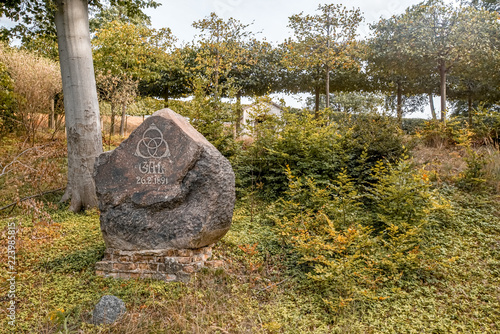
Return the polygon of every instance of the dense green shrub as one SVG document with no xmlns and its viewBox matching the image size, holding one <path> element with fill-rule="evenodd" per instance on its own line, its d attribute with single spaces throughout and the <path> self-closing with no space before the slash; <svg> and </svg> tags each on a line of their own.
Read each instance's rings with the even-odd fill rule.
<svg viewBox="0 0 500 334">
<path fill-rule="evenodd" d="M 404 286 L 404 282 L 423 279 L 438 262 L 433 256 L 432 249 L 423 241 L 434 212 L 446 210 L 446 206 L 442 204 L 431 190 L 426 176 L 412 171 L 406 162 L 394 167 L 378 162 L 371 172 L 377 183 L 361 192 L 355 186 L 355 181 L 345 173 L 340 173 L 336 181 L 325 187 L 319 185 L 311 178 L 294 176 L 290 169 L 287 170 L 288 186 L 286 197 L 279 200 L 274 215 L 277 231 L 281 235 L 283 244 L 300 259 L 295 269 L 304 272 L 312 289 L 317 293 L 328 306 L 335 310 L 353 301 L 382 300 L 395 293 Z"/>
<path fill-rule="evenodd" d="M 473 135 L 473 139 L 476 143 L 483 144 L 500 143 L 500 115 L 496 112 L 483 108 L 479 108 L 474 114 L 472 128 Z"/>
<path fill-rule="evenodd" d="M 234 138 L 232 123 L 233 117 L 233 106 L 223 102 L 216 96 L 220 96 L 221 92 L 207 95 L 207 89 L 209 92 L 208 82 L 202 79 L 197 79 L 194 83 L 194 97 L 192 100 L 183 102 L 179 101 L 173 101 L 170 103 L 173 110 L 188 118 L 191 124 L 211 143 L 225 156 L 231 159 L 238 151 L 239 146 Z M 221 84 L 220 90 L 223 88 Z"/>
<path fill-rule="evenodd" d="M 276 198 L 287 189 L 287 178 L 284 172 L 286 166 L 298 177 L 311 177 L 319 184 L 327 184 L 336 179 L 338 174 L 343 170 L 359 184 L 371 182 L 370 170 L 380 159 L 392 162 L 398 161 L 404 151 L 401 132 L 391 119 L 377 114 L 350 115 L 342 113 L 330 114 L 323 114 L 319 117 L 306 113 L 293 113 L 286 111 L 279 117 L 267 117 L 252 130 L 253 142 L 242 154 L 234 166 L 236 172 L 239 189 L 246 189 L 251 186 L 262 188 L 261 194 L 266 198 Z"/>
<path fill-rule="evenodd" d="M 413 135 L 420 131 L 424 128 L 427 121 L 426 119 L 416 118 L 403 118 L 402 123 L 402 130 L 407 134 Z"/>
<path fill-rule="evenodd" d="M 433 120 L 425 122 L 425 126 L 416 132 L 423 137 L 425 144 L 432 147 L 451 146 L 461 144 L 461 139 L 465 130 L 470 131 L 469 137 L 473 144 L 480 145 L 488 145 L 496 143 L 498 144 L 500 140 L 500 115 L 493 111 L 482 108 L 474 112 L 472 125 L 469 124 L 469 118 L 460 116 L 453 117 L 445 123 L 439 121 Z"/>
<path fill-rule="evenodd" d="M 417 134 L 423 138 L 425 145 L 432 147 L 443 147 L 452 146 L 460 143 L 461 131 L 465 127 L 462 121 L 456 118 L 453 118 L 445 123 L 437 120 L 432 120 L 425 122 L 424 128 Z"/>
</svg>

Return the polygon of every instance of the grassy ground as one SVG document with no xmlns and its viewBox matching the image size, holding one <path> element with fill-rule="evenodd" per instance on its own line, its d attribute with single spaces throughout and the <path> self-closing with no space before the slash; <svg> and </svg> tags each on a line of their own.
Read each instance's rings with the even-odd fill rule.
<svg viewBox="0 0 500 334">
<path fill-rule="evenodd" d="M 56 201 L 62 193 L 49 194 L 36 200 L 26 200 L 21 207 L 1 211 L 0 269 L 1 305 L 0 333 L 334 333 L 500 333 L 500 200 L 493 192 L 484 191 L 466 192 L 436 177 L 440 192 L 452 205 L 452 215 L 434 225 L 431 243 L 444 264 L 435 268 L 432 275 L 421 281 L 409 282 L 390 298 L 371 303 L 355 302 L 334 312 L 327 310 L 301 279 L 286 267 L 288 261 L 276 240 L 275 228 L 264 219 L 267 206 L 247 198 L 238 201 L 232 229 L 214 248 L 214 257 L 224 261 L 224 268 L 208 268 L 194 275 L 188 284 L 141 280 L 116 280 L 99 277 L 94 274 L 94 264 L 103 257 L 104 247 L 99 226 L 99 215 L 96 210 L 74 215 Z M 112 294 L 124 300 L 128 311 L 125 317 L 115 325 L 95 326 L 90 323 L 92 309 L 102 296 Z M 16 225 L 16 326 L 8 325 L 9 286 L 8 238 L 9 225 Z M 2 181 L 2 206 L 9 203 L 7 192 L 20 197 L 30 189 L 12 188 L 11 183 L 16 179 L 23 186 L 20 167 L 8 175 L 9 182 Z M 64 175 L 64 159 L 56 154 L 51 161 L 58 174 Z M 45 182 L 40 178 L 39 186 L 34 193 L 60 185 Z M 433 155 L 426 151 L 423 164 Z M 10 156 L 17 155 L 12 143 Z M 57 182 L 64 183 L 63 176 Z"/>
</svg>

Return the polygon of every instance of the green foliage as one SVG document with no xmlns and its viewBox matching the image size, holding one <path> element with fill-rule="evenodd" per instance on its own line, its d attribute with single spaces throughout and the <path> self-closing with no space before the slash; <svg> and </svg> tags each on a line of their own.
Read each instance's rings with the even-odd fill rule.
<svg viewBox="0 0 500 334">
<path fill-rule="evenodd" d="M 359 67 L 353 56 L 353 49 L 355 41 L 356 30 L 362 18 L 359 8 L 348 9 L 340 4 L 327 4 L 318 6 L 316 15 L 305 15 L 301 13 L 289 17 L 289 27 L 294 30 L 295 40 L 288 40 L 285 44 L 287 53 L 283 61 L 288 68 L 299 70 L 317 78 L 324 77 L 326 102 L 325 107 L 330 108 L 329 96 L 330 92 L 330 72 L 341 69 Z M 312 86 L 308 87 L 309 93 L 319 87 L 317 80 Z M 318 110 L 318 104 L 315 109 Z"/>
<path fill-rule="evenodd" d="M 473 111 L 473 121 L 472 128 L 470 129 L 473 133 L 473 142 L 480 144 L 492 144 L 500 142 L 500 114 L 490 109 L 485 108 L 480 106 L 477 110 Z"/>
<path fill-rule="evenodd" d="M 212 12 L 209 16 L 192 24 L 193 27 L 201 31 L 198 44 L 199 46 L 196 59 L 196 69 L 200 71 L 211 84 L 214 88 L 213 93 L 217 96 L 221 93 L 226 93 L 225 96 L 231 95 L 222 90 L 218 87 L 220 83 L 230 79 L 234 81 L 236 76 L 250 67 L 256 64 L 256 60 L 250 49 L 250 41 L 252 33 L 247 30 L 248 25 L 243 24 L 239 21 L 232 18 L 225 20 L 219 17 L 216 13 Z"/>
<path fill-rule="evenodd" d="M 464 172 L 460 174 L 456 184 L 462 189 L 470 191 L 479 190 L 485 185 L 486 181 L 484 169 L 487 163 L 486 156 L 482 153 L 467 147 L 467 153 L 464 158 L 467 166 Z"/>
<path fill-rule="evenodd" d="M 423 138 L 425 145 L 433 147 L 444 147 L 452 145 L 455 145 L 459 143 L 463 127 L 461 123 L 458 119 L 452 119 L 446 123 L 447 124 L 433 120 L 425 122 L 425 125 L 422 131 L 417 134 Z"/>
<path fill-rule="evenodd" d="M 141 334 L 169 332 L 173 333 L 214 332 L 247 333 L 431 333 L 435 332 L 496 333 L 500 330 L 498 309 L 500 305 L 496 292 L 500 282 L 500 250 L 498 246 L 500 206 L 497 200 L 483 192 L 468 193 L 448 184 L 433 190 L 426 174 L 412 171 L 408 164 L 383 164 L 379 162 L 370 169 L 371 186 L 364 187 L 343 168 L 334 179 L 319 183 L 310 177 L 298 176 L 285 166 L 285 176 L 288 187 L 281 200 L 271 204 L 259 200 L 256 193 L 263 190 L 256 184 L 246 196 L 237 201 L 231 230 L 213 249 L 213 259 L 224 261 L 224 267 L 217 269 L 206 268 L 196 273 L 188 284 L 136 279 L 124 280 L 105 278 L 95 275 L 94 263 L 100 259 L 104 248 L 99 225 L 99 213 L 93 210 L 82 214 L 69 213 L 64 205 L 58 204 L 59 196 L 45 196 L 43 201 L 23 201 L 21 210 L 6 212 L 0 222 L 0 233 L 7 233 L 7 224 L 15 222 L 17 228 L 16 281 L 16 328 L 9 327 L 5 316 L 0 326 L 0 333 L 134 333 Z M 112 294 L 124 300 L 128 311 L 119 323 L 95 327 L 91 322 L 91 311 L 101 296 Z M 22 165 L 61 176 L 65 173 L 63 164 L 40 168 L 30 160 L 22 160 Z M 22 192 L 33 193 L 36 178 L 20 178 L 21 168 L 11 171 L 19 178 Z M 0 252 L 0 287 L 5 290 L 8 267 L 7 252 Z M 4 147 L 7 158 L 16 153 L 17 141 L 9 135 L 9 147 Z M 36 157 L 44 162 L 55 159 L 38 147 Z M 472 141 L 469 133 L 462 133 L 460 142 L 466 144 Z M 0 247 L 6 248 L 8 239 L 2 238 Z"/>
<path fill-rule="evenodd" d="M 281 199 L 275 215 L 276 224 L 283 243 L 300 256 L 299 263 L 307 264 L 303 268 L 313 290 L 319 294 L 328 307 L 337 312 L 349 303 L 354 301 L 383 300 L 398 292 L 405 283 L 414 279 L 423 279 L 430 274 L 429 268 L 437 265 L 439 261 L 425 244 L 423 240 L 431 221 L 432 212 L 446 210 L 446 206 L 438 202 L 430 189 L 426 178 L 412 171 L 407 163 L 402 163 L 396 167 L 379 163 L 372 169 L 373 177 L 377 182 L 370 188 L 359 194 L 354 181 L 346 173 L 340 173 L 336 181 L 327 187 L 318 186 L 311 178 L 298 178 L 288 169 L 289 186 L 285 199 Z"/>
<path fill-rule="evenodd" d="M 383 97 L 377 94 L 364 92 L 360 93 L 356 92 L 348 92 L 346 93 L 340 92 L 335 94 L 330 94 L 330 108 L 334 111 L 354 114 L 361 113 L 372 113 L 377 112 L 378 108 L 383 105 Z M 315 101 L 313 97 L 307 98 L 307 107 L 312 110 L 315 106 Z M 325 96 L 321 94 L 319 101 L 319 109 L 325 109 Z"/>
<path fill-rule="evenodd" d="M 194 98 L 190 101 L 181 102 L 172 100 L 171 105 L 173 109 L 182 115 L 188 118 L 191 124 L 211 143 L 225 156 L 229 158 L 237 152 L 238 148 L 237 144 L 234 139 L 231 123 L 234 114 L 233 107 L 229 104 L 221 102 L 219 98 L 217 98 L 217 94 L 206 94 L 213 89 L 208 81 L 202 78 L 197 78 L 194 82 Z M 231 89 L 231 85 L 219 85 L 217 89 L 220 95 L 221 90 Z"/>
<path fill-rule="evenodd" d="M 57 8 L 55 1 L 8 0 L 0 8 L 0 14 L 18 23 L 8 30 L 9 34 L 22 38 L 23 44 L 39 37 L 55 42 L 56 38 L 56 30 L 54 18 Z M 156 8 L 161 5 L 153 0 L 112 0 L 108 1 L 90 0 L 88 3 L 89 7 L 99 13 L 101 11 L 106 12 L 105 4 L 115 8 L 117 7 L 121 9 L 121 17 L 131 20 L 139 18 L 144 22 L 149 18 L 141 10 L 145 8 Z M 104 12 L 102 16 L 106 16 Z"/>
<path fill-rule="evenodd" d="M 436 147 L 445 146 L 462 145 L 467 142 L 466 146 L 477 145 L 491 145 L 499 142 L 500 134 L 500 115 L 494 111 L 480 107 L 478 111 L 474 111 L 472 119 L 472 125 L 468 123 L 471 119 L 458 116 L 450 118 L 445 124 L 437 122 L 432 120 L 424 122 L 424 126 L 416 133 L 422 137 L 427 146 Z"/>
<path fill-rule="evenodd" d="M 280 118 L 267 116 L 252 129 L 254 143 L 244 151 L 233 167 L 237 175 L 237 185 L 243 189 L 255 184 L 263 188 L 261 195 L 266 198 L 276 198 L 286 190 L 287 179 L 284 170 L 287 165 L 295 176 L 301 177 L 306 176 L 313 178 L 319 183 L 327 183 L 337 178 L 337 174 L 343 170 L 359 184 L 371 181 L 370 170 L 378 160 L 397 161 L 404 151 L 400 131 L 391 119 L 377 114 L 349 115 L 342 113 L 325 114 L 318 118 L 308 113 L 294 113 L 285 110 Z"/>
<path fill-rule="evenodd" d="M 93 248 L 89 248 L 84 250 L 79 250 L 73 253 L 66 255 L 61 256 L 51 260 L 40 263 L 40 269 L 43 270 L 62 273 L 66 273 L 79 272 L 93 266 L 98 261 L 103 258 L 105 249 L 104 245 L 100 244 Z"/>
<path fill-rule="evenodd" d="M 415 118 L 403 118 L 402 125 L 402 130 L 407 134 L 414 135 L 419 132 L 424 128 L 426 121 L 425 119 Z"/>
<path fill-rule="evenodd" d="M 149 97 L 143 97 L 145 98 L 138 97 L 135 102 L 128 106 L 127 110 L 127 114 L 135 116 L 139 116 L 152 115 L 154 112 L 164 108 L 164 103 L 156 99 Z"/>
</svg>

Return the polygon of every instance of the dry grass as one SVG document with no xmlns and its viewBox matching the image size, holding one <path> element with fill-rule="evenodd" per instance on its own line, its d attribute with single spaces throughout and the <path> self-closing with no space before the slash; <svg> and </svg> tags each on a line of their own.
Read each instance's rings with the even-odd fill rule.
<svg viewBox="0 0 500 334">
<path fill-rule="evenodd" d="M 456 147 L 450 148 L 443 146 L 438 147 L 418 146 L 411 152 L 413 162 L 417 167 L 427 171 L 430 175 L 428 176 L 439 182 L 448 181 L 454 181 L 467 167 L 467 165 L 463 158 L 465 154 L 465 150 Z"/>
<path fill-rule="evenodd" d="M 479 153 L 485 157 L 485 164 L 483 170 L 485 179 L 486 179 L 488 184 L 495 190 L 497 194 L 500 193 L 500 152 L 498 146 L 494 146 L 490 145 L 491 146 L 484 146 L 479 149 Z"/>
<path fill-rule="evenodd" d="M 14 83 L 14 91 L 17 102 L 18 114 L 25 130 L 34 144 L 38 129 L 41 125 L 43 121 L 43 113 L 48 113 L 51 108 L 54 98 L 57 93 L 62 92 L 62 83 L 59 65 L 55 62 L 42 57 L 38 57 L 24 51 L 4 47 L 0 43 L 0 61 L 5 63 L 12 78 Z"/>
<path fill-rule="evenodd" d="M 60 188 L 66 186 L 66 174 L 65 170 L 66 160 L 66 144 L 63 132 L 59 132 L 55 137 L 48 133 L 38 133 L 39 140 L 37 144 L 33 146 L 26 140 L 21 142 L 13 135 L 3 138 L 0 148 L 0 187 L 2 190 L 0 194 L 0 207 L 17 201 L 21 198 Z"/>
<path fill-rule="evenodd" d="M 429 173 L 429 178 L 439 184 L 446 183 L 453 184 L 462 176 L 469 166 L 467 160 L 470 156 L 472 152 L 477 155 L 482 162 L 482 172 L 486 185 L 496 193 L 500 193 L 500 152 L 497 145 L 490 145 L 474 148 L 470 151 L 463 147 L 459 147 L 455 146 L 451 147 L 442 146 L 438 147 L 418 146 L 411 152 L 413 163 L 418 167 Z"/>
</svg>

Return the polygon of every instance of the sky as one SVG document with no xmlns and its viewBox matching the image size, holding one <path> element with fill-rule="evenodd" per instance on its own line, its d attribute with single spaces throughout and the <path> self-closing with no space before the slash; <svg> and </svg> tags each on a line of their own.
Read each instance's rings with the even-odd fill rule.
<svg viewBox="0 0 500 334">
<path fill-rule="evenodd" d="M 353 0 L 341 2 L 339 1 L 295 0 L 166 0 L 156 0 L 163 5 L 155 9 L 145 9 L 146 14 L 151 17 L 151 23 L 154 28 L 171 28 L 173 35 L 177 38 L 180 45 L 192 42 L 200 31 L 192 27 L 192 23 L 208 16 L 214 11 L 219 17 L 227 19 L 231 17 L 238 20 L 244 24 L 251 24 L 247 29 L 257 34 L 257 38 L 267 40 L 275 45 L 292 36 L 292 32 L 287 26 L 289 17 L 302 12 L 306 14 L 314 14 L 319 4 L 340 3 L 350 9 L 354 7 L 361 10 L 364 20 L 358 30 L 359 37 L 364 38 L 370 35 L 369 24 L 376 22 L 381 18 L 386 18 L 403 13 L 406 8 L 421 2 L 417 0 Z M 302 94 L 293 97 L 280 94 L 276 94 L 272 97 L 276 100 L 283 98 L 288 105 L 295 107 L 302 107 L 306 96 Z M 411 114 L 412 117 L 430 118 L 430 110 L 422 114 Z M 0 18 L 0 25 L 7 26 L 12 24 L 4 18 Z M 444 0 L 448 3 L 455 2 L 452 0 Z"/>
<path fill-rule="evenodd" d="M 244 24 L 251 24 L 247 29 L 253 32 L 259 32 L 257 38 L 267 40 L 275 45 L 292 36 L 292 32 L 287 26 L 289 17 L 302 12 L 313 15 L 320 4 L 333 3 L 340 3 L 349 8 L 355 7 L 361 10 L 364 20 L 358 30 L 361 39 L 370 35 L 369 24 L 376 22 L 381 18 L 386 18 L 403 13 L 406 8 L 421 2 L 416 0 L 352 0 L 342 2 L 338 1 L 294 0 L 209 0 L 157 0 L 163 5 L 158 8 L 145 10 L 146 14 L 150 16 L 153 28 L 170 28 L 174 36 L 178 38 L 179 44 L 189 43 L 194 40 L 199 31 L 192 27 L 192 23 L 208 16 L 214 11 L 219 17 L 226 19 L 231 17 L 238 20 Z M 304 106 L 305 94 L 296 95 L 292 97 L 281 94 L 274 94 L 273 99 L 277 100 L 283 98 L 288 106 L 299 107 Z M 421 114 L 414 113 L 410 117 L 430 118 L 430 109 Z M 447 0 L 447 4 L 454 1 Z"/>
<path fill-rule="evenodd" d="M 355 7 L 360 9 L 365 20 L 359 30 L 360 36 L 367 36 L 369 32 L 368 23 L 377 22 L 381 17 L 387 18 L 393 15 L 402 13 L 408 7 L 422 1 L 408 0 L 397 1 L 393 0 L 369 0 L 331 1 L 301 0 L 206 0 L 164 0 L 159 2 L 163 5 L 155 9 L 147 9 L 146 13 L 151 17 L 153 27 L 158 28 L 169 27 L 180 42 L 191 42 L 198 32 L 191 24 L 208 16 L 214 11 L 219 17 L 226 19 L 231 17 L 238 20 L 244 24 L 252 24 L 248 29 L 254 32 L 260 32 L 258 37 L 274 43 L 280 43 L 293 34 L 287 26 L 289 17 L 302 12 L 313 15 L 320 4 L 333 3 L 341 3 L 349 9 Z"/>
</svg>

